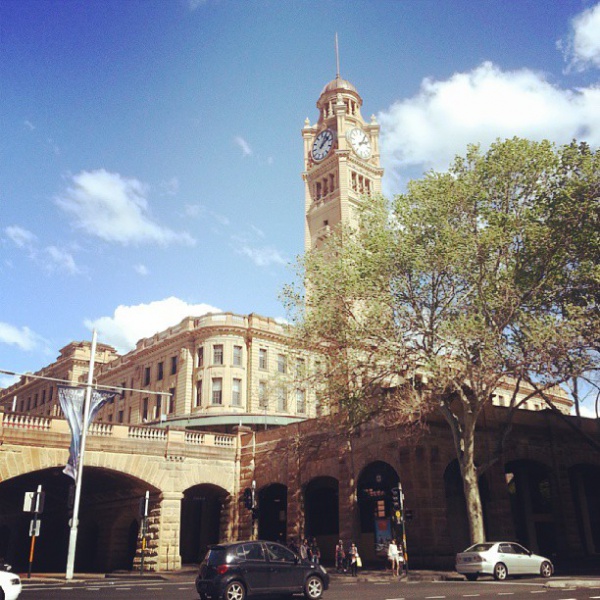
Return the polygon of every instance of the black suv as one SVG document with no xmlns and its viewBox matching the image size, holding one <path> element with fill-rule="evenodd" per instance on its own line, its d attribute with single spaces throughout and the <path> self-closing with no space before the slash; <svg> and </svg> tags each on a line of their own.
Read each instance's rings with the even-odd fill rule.
<svg viewBox="0 0 600 600">
<path fill-rule="evenodd" d="M 329 586 L 329 576 L 323 567 L 302 560 L 293 552 L 284 546 L 275 542 L 265 541 L 242 541 L 211 546 L 201 564 L 196 582 L 196 588 L 201 600 L 205 600 L 210 597 L 214 600 L 243 600 L 249 596 L 274 594 L 285 595 L 301 592 L 310 600 L 318 600 Z"/>
</svg>

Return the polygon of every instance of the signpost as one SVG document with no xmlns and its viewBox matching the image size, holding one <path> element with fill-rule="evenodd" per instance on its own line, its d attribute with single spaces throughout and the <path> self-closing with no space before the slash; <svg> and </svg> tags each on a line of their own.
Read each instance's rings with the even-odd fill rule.
<svg viewBox="0 0 600 600">
<path fill-rule="evenodd" d="M 33 518 L 30 523 L 29 534 L 31 539 L 29 559 L 28 570 L 28 578 L 31 578 L 32 566 L 34 555 L 35 543 L 36 539 L 40 534 L 41 521 L 38 516 L 43 513 L 45 494 L 42 490 L 42 486 L 38 485 L 36 492 L 25 492 L 23 511 L 28 512 L 33 514 Z"/>
<path fill-rule="evenodd" d="M 145 495 L 140 501 L 140 509 L 139 513 L 141 518 L 141 522 L 142 544 L 141 551 L 140 572 L 140 576 L 143 576 L 144 561 L 146 546 L 148 523 L 149 501 L 149 491 L 146 491 Z"/>
</svg>

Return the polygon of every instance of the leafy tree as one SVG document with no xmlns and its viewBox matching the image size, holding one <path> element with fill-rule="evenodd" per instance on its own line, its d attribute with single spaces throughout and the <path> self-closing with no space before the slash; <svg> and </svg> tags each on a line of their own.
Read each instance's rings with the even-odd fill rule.
<svg viewBox="0 0 600 600">
<path fill-rule="evenodd" d="M 381 413 L 396 423 L 412 424 L 423 422 L 432 410 L 441 413 L 450 427 L 462 475 L 472 542 L 483 541 L 484 531 L 478 477 L 491 463 L 482 464 L 476 455 L 477 418 L 503 383 L 509 382 L 515 390 L 498 447 L 500 453 L 515 410 L 526 400 L 517 394 L 525 382 L 552 405 L 557 385 L 598 368 L 599 249 L 600 156 L 581 143 L 562 147 L 515 138 L 494 144 L 485 154 L 478 146 L 470 146 L 465 157 L 457 157 L 447 172 L 429 172 L 390 202 L 380 197 L 364 198 L 357 225 L 337 228 L 319 248 L 309 252 L 299 260 L 297 281 L 283 290 L 299 347 L 322 354 L 329 367 L 314 375 L 321 398 L 329 400 L 332 410 L 354 425 Z"/>
</svg>

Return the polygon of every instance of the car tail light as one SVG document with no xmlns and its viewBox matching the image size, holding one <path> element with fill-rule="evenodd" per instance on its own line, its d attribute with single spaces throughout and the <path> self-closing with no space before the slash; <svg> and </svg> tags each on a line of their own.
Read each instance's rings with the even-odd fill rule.
<svg viewBox="0 0 600 600">
<path fill-rule="evenodd" d="M 222 575 L 226 573 L 228 571 L 229 567 L 229 566 L 225 564 L 221 564 L 216 567 L 216 571 L 218 575 Z"/>
</svg>

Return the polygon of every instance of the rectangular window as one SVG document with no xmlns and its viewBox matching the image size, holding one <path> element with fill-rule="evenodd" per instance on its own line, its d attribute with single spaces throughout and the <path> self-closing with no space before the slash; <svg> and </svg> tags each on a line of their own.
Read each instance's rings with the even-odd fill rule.
<svg viewBox="0 0 600 600">
<path fill-rule="evenodd" d="M 124 388 L 126 388 L 126 382 L 122 382 L 120 386 L 121 387 L 123 391 L 121 392 L 120 393 L 121 399 L 124 399 L 126 393 Z"/>
<path fill-rule="evenodd" d="M 45 388 L 42 392 L 42 396 L 41 403 L 44 404 L 46 403 L 46 391 Z"/>
<path fill-rule="evenodd" d="M 118 413 L 118 421 L 119 423 L 123 423 L 124 415 L 124 411 L 122 410 L 121 409 Z"/>
<path fill-rule="evenodd" d="M 298 389 L 296 392 L 296 412 L 299 414 L 304 414 L 306 411 L 306 394 L 305 390 Z"/>
<path fill-rule="evenodd" d="M 203 348 L 202 346 L 198 348 L 198 355 L 197 353 L 198 359 L 198 367 L 203 367 L 204 365 L 204 346 Z"/>
<path fill-rule="evenodd" d="M 242 379 L 234 378 L 232 384 L 232 406 L 240 406 L 241 404 Z"/>
<path fill-rule="evenodd" d="M 148 403 L 149 401 L 147 397 L 143 398 L 142 415 L 142 421 L 147 421 L 148 417 Z"/>
<path fill-rule="evenodd" d="M 178 362 L 177 360 L 177 356 L 173 356 L 172 358 L 171 356 L 171 375 L 175 375 L 177 372 L 177 366 Z"/>
<path fill-rule="evenodd" d="M 278 411 L 282 411 L 283 412 L 287 411 L 287 390 L 283 387 L 278 390 L 278 398 L 277 407 Z"/>
<path fill-rule="evenodd" d="M 53 397 L 53 389 L 55 388 L 51 387 L 50 386 L 49 401 L 52 401 Z"/>
<path fill-rule="evenodd" d="M 296 377 L 299 379 L 305 377 L 306 371 L 305 360 L 300 358 L 301 359 L 297 359 L 296 366 Z"/>
<path fill-rule="evenodd" d="M 158 395 L 157 397 L 156 404 L 156 418 L 160 420 L 162 413 L 162 396 Z"/>
<path fill-rule="evenodd" d="M 146 386 L 150 384 L 151 375 L 151 371 L 150 367 L 146 367 L 144 371 L 144 381 L 143 385 Z"/>
<path fill-rule="evenodd" d="M 212 405 L 222 405 L 222 378 L 212 378 Z"/>
<path fill-rule="evenodd" d="M 260 382 L 259 383 L 259 407 L 264 408 L 266 408 L 268 404 L 267 391 L 267 383 L 263 381 L 262 381 Z"/>
<path fill-rule="evenodd" d="M 287 367 L 287 363 L 286 356 L 282 354 L 278 354 L 277 361 L 277 368 L 279 373 L 286 373 Z"/>
<path fill-rule="evenodd" d="M 259 368 L 265 370 L 266 370 L 268 365 L 267 358 L 267 349 L 263 348 L 259 349 Z"/>
<path fill-rule="evenodd" d="M 233 365 L 236 366 L 242 366 L 242 346 L 237 346 L 237 345 L 233 347 Z"/>
<path fill-rule="evenodd" d="M 222 365 L 224 356 L 223 355 L 224 350 L 223 349 L 223 345 L 221 344 L 215 344 L 213 347 L 213 364 L 216 365 Z"/>
<path fill-rule="evenodd" d="M 164 365 L 163 361 L 158 363 L 157 380 L 162 380 L 164 376 Z"/>
<path fill-rule="evenodd" d="M 174 413 L 175 405 L 175 388 L 170 388 L 168 393 L 172 394 L 168 397 L 168 414 L 172 414 Z"/>
<path fill-rule="evenodd" d="M 38 393 L 35 393 L 34 398 L 34 407 L 37 407 L 38 405 Z"/>
</svg>

